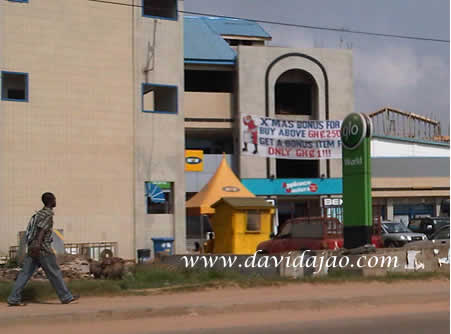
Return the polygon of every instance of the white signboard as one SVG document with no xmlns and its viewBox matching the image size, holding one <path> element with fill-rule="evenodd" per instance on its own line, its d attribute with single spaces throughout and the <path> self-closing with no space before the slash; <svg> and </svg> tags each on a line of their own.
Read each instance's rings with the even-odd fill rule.
<svg viewBox="0 0 451 334">
<path fill-rule="evenodd" d="M 243 114 L 241 116 L 241 140 L 242 154 L 283 159 L 300 159 L 307 160 L 330 159 L 341 159 L 341 143 L 340 130 L 342 121 L 338 120 L 326 120 L 328 121 L 314 120 L 301 121 L 299 120 L 286 120 Z"/>
<path fill-rule="evenodd" d="M 343 199 L 341 198 L 323 198 L 323 206 L 326 207 L 338 207 L 343 205 Z"/>
</svg>

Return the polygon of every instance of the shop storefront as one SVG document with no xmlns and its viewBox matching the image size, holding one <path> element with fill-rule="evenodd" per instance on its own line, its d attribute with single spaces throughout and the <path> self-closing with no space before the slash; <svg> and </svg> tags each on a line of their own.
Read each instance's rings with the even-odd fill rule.
<svg viewBox="0 0 451 334">
<path fill-rule="evenodd" d="M 275 226 L 279 225 L 288 219 L 296 217 L 307 217 L 322 216 L 326 214 L 323 198 L 335 198 L 342 194 L 342 178 L 337 178 L 323 179 L 319 178 L 305 179 L 243 179 L 242 182 L 251 192 L 258 196 L 263 196 L 275 200 L 277 211 Z M 334 210 L 337 212 L 342 210 Z"/>
<path fill-rule="evenodd" d="M 336 178 L 324 179 L 314 178 L 310 179 L 243 179 L 242 183 L 255 195 L 273 199 L 277 210 L 274 226 L 279 225 L 288 219 L 296 217 L 307 217 L 322 216 L 335 217 L 342 221 L 343 217 L 342 201 L 342 178 Z M 391 194 L 382 195 L 373 188 L 373 216 L 379 217 L 383 220 L 403 221 L 406 225 L 414 217 L 438 216 L 444 212 L 446 208 L 442 204 L 449 198 L 444 196 L 420 196 L 419 191 L 409 190 L 404 197 L 396 197 Z M 391 184 L 385 184 L 387 188 Z"/>
</svg>

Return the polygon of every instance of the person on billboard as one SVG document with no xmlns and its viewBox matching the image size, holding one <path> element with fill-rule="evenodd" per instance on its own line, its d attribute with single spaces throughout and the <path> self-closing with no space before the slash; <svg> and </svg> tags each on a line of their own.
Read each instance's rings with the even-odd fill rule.
<svg viewBox="0 0 451 334">
<path fill-rule="evenodd" d="M 253 154 L 259 153 L 258 152 L 258 128 L 254 121 L 250 115 L 246 115 L 243 119 L 243 122 L 245 126 L 243 133 L 243 139 L 244 145 L 243 152 L 247 152 L 248 150 L 248 143 L 250 143 L 254 144 L 254 149 Z"/>
</svg>

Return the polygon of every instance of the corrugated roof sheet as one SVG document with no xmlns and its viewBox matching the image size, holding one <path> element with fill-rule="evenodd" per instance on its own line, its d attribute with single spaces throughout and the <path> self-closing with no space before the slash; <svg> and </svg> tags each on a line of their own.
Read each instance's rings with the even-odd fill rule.
<svg viewBox="0 0 451 334">
<path fill-rule="evenodd" d="M 206 17 L 184 16 L 184 54 L 185 62 L 190 63 L 232 64 L 234 64 L 236 59 L 237 54 L 220 35 L 240 36 L 264 38 L 272 38 L 258 23 L 243 20 L 211 17 Z"/>
<path fill-rule="evenodd" d="M 238 19 L 225 18 L 211 17 L 201 17 L 217 34 L 222 35 L 231 35 L 252 37 L 267 38 L 271 38 L 271 36 L 258 24 L 254 22 Z"/>
<path fill-rule="evenodd" d="M 428 140 L 411 138 L 396 137 L 392 136 L 380 135 L 373 135 L 372 137 L 374 138 L 387 139 L 391 140 L 408 142 L 415 143 L 431 145 L 440 146 L 450 147 L 450 144 L 445 142 L 432 141 Z"/>
<path fill-rule="evenodd" d="M 197 17 L 184 17 L 184 54 L 185 62 L 221 64 L 235 64 L 236 53 L 221 36 L 216 33 L 205 21 L 203 18 Z"/>
</svg>

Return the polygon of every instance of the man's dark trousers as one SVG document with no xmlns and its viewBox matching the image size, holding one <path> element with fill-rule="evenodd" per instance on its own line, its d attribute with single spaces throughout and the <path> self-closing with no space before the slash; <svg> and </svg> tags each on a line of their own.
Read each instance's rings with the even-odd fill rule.
<svg viewBox="0 0 451 334">
<path fill-rule="evenodd" d="M 26 284 L 36 270 L 41 266 L 46 274 L 46 275 L 56 292 L 62 303 L 72 300 L 73 297 L 71 293 L 68 289 L 63 279 L 61 271 L 56 261 L 56 256 L 52 254 L 53 255 L 46 255 L 40 256 L 39 260 L 26 255 L 21 271 L 16 280 L 10 296 L 8 298 L 8 303 L 13 304 L 20 303 L 22 298 L 22 292 Z"/>
</svg>

